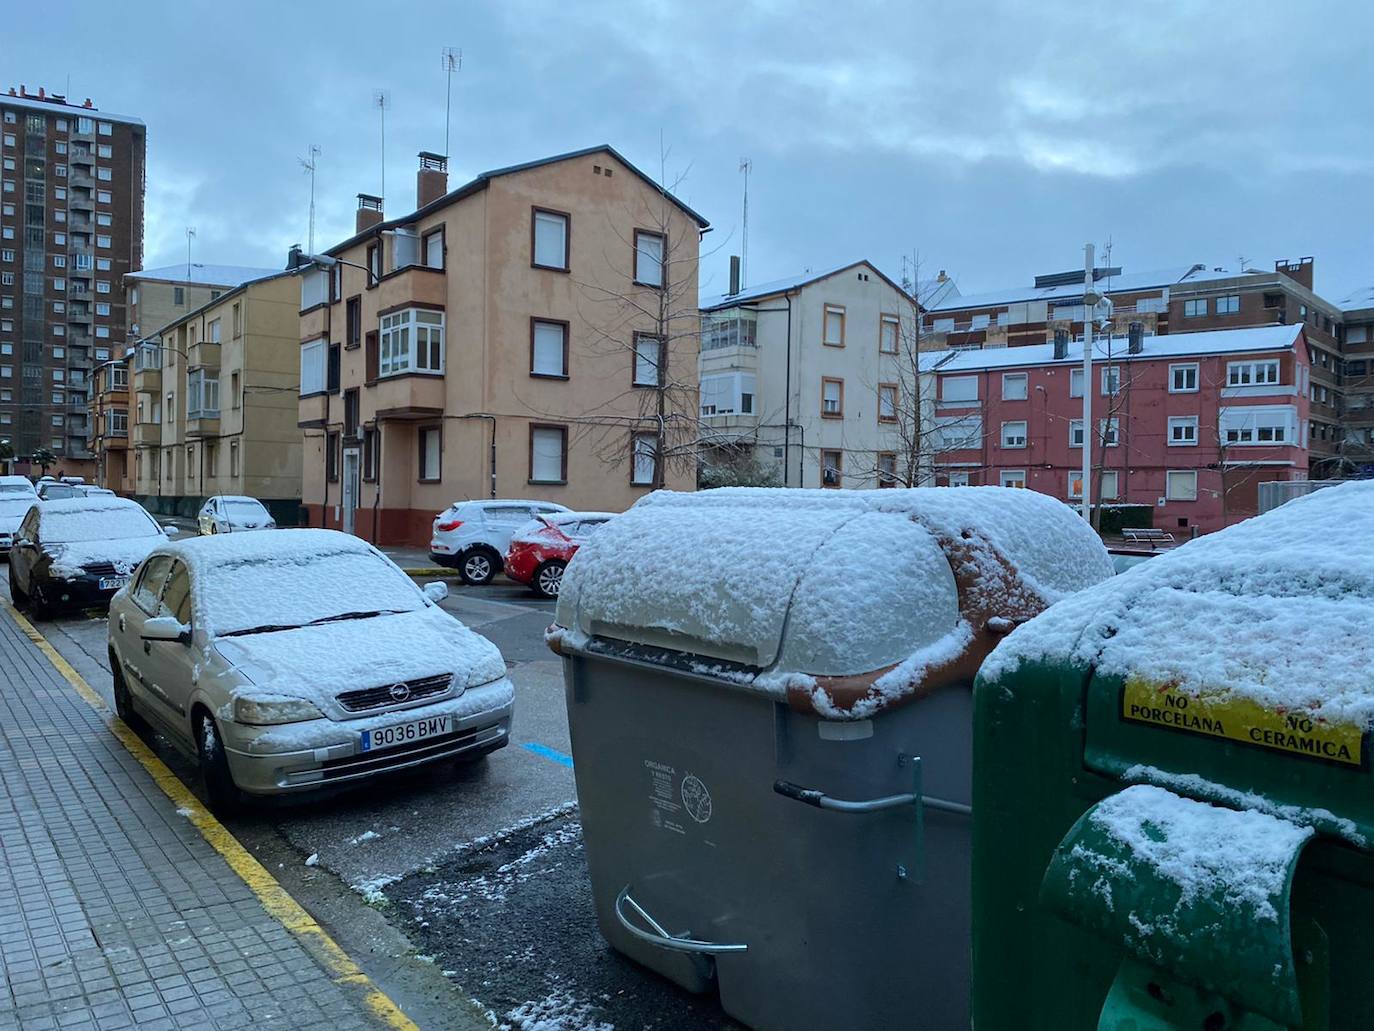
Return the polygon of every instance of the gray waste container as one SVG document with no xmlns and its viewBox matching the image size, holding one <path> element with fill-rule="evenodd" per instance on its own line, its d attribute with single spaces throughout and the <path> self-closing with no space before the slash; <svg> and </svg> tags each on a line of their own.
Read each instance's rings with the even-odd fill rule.
<svg viewBox="0 0 1374 1031">
<path fill-rule="evenodd" d="M 971 682 L 978 665 L 1002 634 L 1062 595 L 1112 575 L 1110 559 L 1095 535 L 1062 502 L 1030 492 L 991 487 L 868 492 L 737 490 L 652 495 L 599 531 L 568 567 L 549 644 L 564 657 L 570 729 L 587 856 L 601 931 L 615 948 L 695 992 L 716 992 L 728 1014 L 755 1028 L 954 1028 L 968 1025 Z"/>
</svg>

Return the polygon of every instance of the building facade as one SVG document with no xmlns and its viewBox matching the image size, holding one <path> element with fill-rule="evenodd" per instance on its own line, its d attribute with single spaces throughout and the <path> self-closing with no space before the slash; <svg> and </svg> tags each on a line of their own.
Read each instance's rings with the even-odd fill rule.
<svg viewBox="0 0 1374 1031">
<path fill-rule="evenodd" d="M 299 279 L 287 270 L 226 290 L 139 344 L 129 359 L 130 428 L 133 456 L 132 493 L 151 510 L 161 514 L 193 515 L 207 497 L 219 494 L 250 495 L 264 502 L 283 525 L 295 524 L 299 512 L 302 438 L 296 425 Z"/>
<path fill-rule="evenodd" d="M 8 439 L 18 455 L 27 456 L 40 449 L 52 452 L 56 469 L 70 475 L 94 476 L 93 454 L 88 450 L 89 404 L 93 368 L 108 360 L 126 335 L 128 317 L 121 277 L 142 264 L 144 215 L 145 129 L 141 119 L 99 111 L 88 100 L 79 105 L 40 89 L 35 96 L 22 87 L 0 96 L 0 328 L 0 439 Z"/>
<path fill-rule="evenodd" d="M 912 296 L 866 260 L 834 269 L 763 284 L 703 300 L 700 362 L 702 431 L 706 466 L 736 461 L 742 455 L 752 458 L 751 469 L 764 474 L 759 482 L 785 486 L 866 488 L 906 482 L 907 408 L 918 393 L 911 388 L 918 369 L 914 332 L 916 309 Z"/>
<path fill-rule="evenodd" d="M 1093 475 L 1088 487 L 1090 503 L 1149 509 L 1148 518 L 1132 521 L 1180 533 L 1207 532 L 1256 514 L 1259 482 L 1308 478 L 1311 455 L 1309 398 L 1312 374 L 1304 325 L 1143 336 L 1135 350 L 1127 337 L 1097 342 L 1088 389 L 1093 392 Z M 938 484 L 1028 487 L 1078 505 L 1083 498 L 1083 361 L 1081 344 L 1057 357 L 1054 343 L 956 351 L 928 358 L 937 389 L 933 445 Z"/>
<path fill-rule="evenodd" d="M 1374 478 L 1374 289 L 1365 288 L 1342 300 L 1343 349 L 1342 392 L 1345 409 L 1343 419 L 1344 436 L 1342 442 L 1346 458 L 1357 476 Z"/>
<path fill-rule="evenodd" d="M 423 152 L 417 180 L 417 210 L 400 218 L 384 219 L 381 199 L 361 194 L 356 235 L 326 252 L 331 267 L 303 269 L 300 294 L 299 423 L 305 434 L 302 487 L 311 525 L 337 527 L 383 543 L 428 544 L 434 515 L 457 500 L 491 497 L 543 498 L 577 508 L 621 510 L 658 485 L 691 490 L 695 475 L 684 427 L 695 427 L 698 324 L 696 305 L 699 238 L 707 223 L 607 146 L 493 171 L 448 192 L 444 158 Z"/>
</svg>

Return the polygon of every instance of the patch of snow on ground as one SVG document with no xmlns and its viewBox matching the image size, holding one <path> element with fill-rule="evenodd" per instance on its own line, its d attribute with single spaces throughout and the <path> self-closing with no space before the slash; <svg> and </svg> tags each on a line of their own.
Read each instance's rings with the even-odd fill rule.
<svg viewBox="0 0 1374 1031">
<path fill-rule="evenodd" d="M 382 836 L 377 832 L 370 829 L 348 840 L 349 845 L 356 845 L 377 839 Z"/>
<path fill-rule="evenodd" d="M 510 1023 L 502 1027 L 517 1028 L 521 1031 L 614 1031 L 614 1025 L 596 1019 L 593 1004 L 579 1000 L 563 987 L 558 985 L 543 1000 L 526 1002 L 508 1012 L 506 1016 Z"/>
<path fill-rule="evenodd" d="M 475 899 L 487 902 L 504 902 L 513 891 L 534 877 L 561 869 L 561 863 L 537 869 L 532 865 L 552 850 L 582 841 L 581 824 L 572 822 L 544 835 L 540 842 L 517 858 L 501 866 L 490 873 L 464 879 L 459 883 L 433 885 L 417 898 L 410 900 L 420 915 L 434 917 L 451 913 Z M 487 846 L 497 843 L 489 839 Z"/>
</svg>

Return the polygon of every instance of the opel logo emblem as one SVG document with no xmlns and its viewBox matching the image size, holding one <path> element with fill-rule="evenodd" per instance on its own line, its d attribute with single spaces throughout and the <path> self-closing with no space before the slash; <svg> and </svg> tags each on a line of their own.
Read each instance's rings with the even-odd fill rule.
<svg viewBox="0 0 1374 1031">
<path fill-rule="evenodd" d="M 405 702 L 410 696 L 410 689 L 406 683 L 398 683 L 390 686 L 389 693 L 394 702 Z"/>
</svg>

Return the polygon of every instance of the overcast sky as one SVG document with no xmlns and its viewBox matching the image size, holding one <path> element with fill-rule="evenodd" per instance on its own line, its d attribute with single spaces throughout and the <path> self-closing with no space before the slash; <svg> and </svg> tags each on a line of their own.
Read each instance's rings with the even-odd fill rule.
<svg viewBox="0 0 1374 1031">
<path fill-rule="evenodd" d="M 297 160 L 320 145 L 316 240 L 321 248 L 351 233 L 356 193 L 381 189 L 380 130 L 372 92 L 385 88 L 387 213 L 412 211 L 417 150 L 444 150 L 444 45 L 462 47 L 462 70 L 454 77 L 450 185 L 485 170 L 607 141 L 647 171 L 657 169 L 662 139 L 681 196 L 714 223 L 702 271 L 702 292 L 723 291 L 727 258 L 741 244 L 741 156 L 752 158 L 748 279 L 754 283 L 865 256 L 896 276 L 906 255 L 918 254 L 923 275 L 946 269 L 968 293 L 1028 282 L 1035 273 L 1076 267 L 1085 241 L 1112 243 L 1112 263 L 1139 271 L 1194 263 L 1272 268 L 1274 259 L 1315 256 L 1317 289 L 1334 300 L 1374 279 L 1368 243 L 1374 211 L 1374 14 L 1367 3 L 1141 2 L 1115 5 L 1004 0 L 951 3 L 542 2 L 376 4 L 356 2 L 48 2 L 9 5 L 0 19 L 0 84 L 64 90 L 110 111 L 141 116 L 148 125 L 147 267 L 185 260 L 185 226 L 196 226 L 195 258 L 207 262 L 280 266 L 291 243 L 307 241 L 308 180 Z"/>
</svg>

